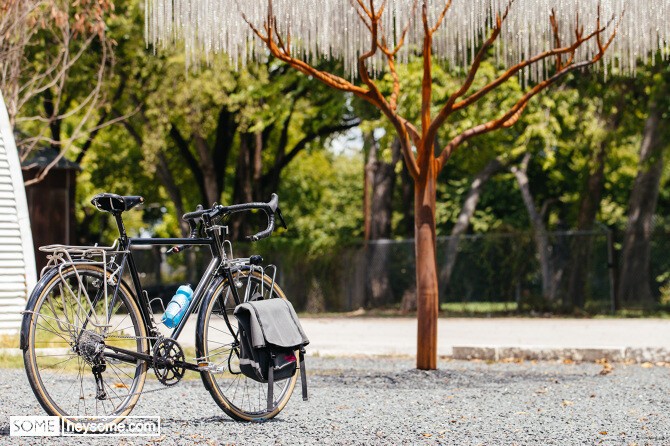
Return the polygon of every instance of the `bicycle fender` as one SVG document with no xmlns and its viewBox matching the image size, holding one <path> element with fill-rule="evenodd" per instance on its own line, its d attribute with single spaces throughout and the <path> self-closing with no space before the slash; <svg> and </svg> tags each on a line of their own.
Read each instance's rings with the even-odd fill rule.
<svg viewBox="0 0 670 446">
<path fill-rule="evenodd" d="M 28 299 L 23 316 L 21 325 L 19 341 L 19 348 L 24 352 L 28 347 L 28 336 L 30 327 L 30 323 L 33 313 L 26 313 L 33 310 L 40 295 L 46 285 L 54 276 L 58 274 L 58 268 L 52 268 L 39 280 L 33 289 Z"/>
</svg>

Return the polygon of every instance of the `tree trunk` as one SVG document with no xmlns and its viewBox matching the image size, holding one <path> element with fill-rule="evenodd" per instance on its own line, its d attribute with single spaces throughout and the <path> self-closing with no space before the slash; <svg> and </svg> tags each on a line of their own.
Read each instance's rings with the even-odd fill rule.
<svg viewBox="0 0 670 446">
<path fill-rule="evenodd" d="M 367 147 L 367 151 L 366 162 L 364 168 L 364 176 L 363 180 L 364 184 L 363 205 L 364 211 L 364 240 L 366 241 L 370 240 L 371 214 L 371 210 L 370 195 L 372 186 L 373 166 L 376 157 L 377 145 L 372 131 L 370 132 L 364 136 L 364 143 Z"/>
<path fill-rule="evenodd" d="M 572 242 L 571 256 L 568 266 L 568 277 L 566 283 L 565 298 L 569 299 L 575 308 L 584 308 L 586 299 L 586 288 L 587 280 L 590 270 L 590 259 L 593 240 L 591 236 L 582 237 L 578 236 Z M 604 179 L 604 171 L 607 152 L 607 144 L 602 142 L 595 157 L 594 171 L 589 173 L 580 202 L 577 226 L 577 231 L 588 231 L 593 229 L 594 223 L 600 204 Z"/>
<path fill-rule="evenodd" d="M 620 301 L 626 304 L 638 303 L 647 305 L 653 303 L 654 299 L 651 287 L 650 267 L 649 263 L 651 234 L 653 227 L 653 217 L 655 213 L 664 161 L 663 153 L 664 145 L 660 135 L 661 125 L 661 113 L 653 103 L 644 128 L 637 173 L 629 203 L 628 222 L 624 236 L 621 273 L 618 294 Z"/>
<path fill-rule="evenodd" d="M 446 256 L 446 263 L 439 273 L 440 294 L 445 295 L 453 270 L 456 261 L 461 239 L 457 236 L 464 234 L 467 230 L 470 221 L 475 210 L 485 184 L 494 175 L 504 168 L 498 157 L 488 163 L 477 175 L 470 188 L 451 234 L 452 238 L 448 241 Z M 416 289 L 412 287 L 406 290 L 402 297 L 401 308 L 401 312 L 405 313 L 416 310 L 417 305 L 416 301 L 417 297 L 416 293 Z M 403 199 L 403 206 L 408 201 Z"/>
<path fill-rule="evenodd" d="M 368 279 L 367 306 L 376 307 L 393 302 L 394 298 L 389 274 L 390 252 L 391 245 L 383 240 L 390 240 L 392 233 L 393 191 L 396 179 L 395 166 L 401 155 L 400 141 L 396 138 L 393 142 L 392 147 L 393 158 L 390 164 L 378 158 L 376 142 L 372 141 L 366 168 L 368 180 L 372 186 L 369 200 L 368 236 L 372 243 L 366 244 Z"/>
<path fill-rule="evenodd" d="M 251 161 L 253 157 L 254 147 L 254 134 L 244 132 L 240 136 L 240 140 L 237 167 L 235 173 L 233 197 L 233 204 L 245 203 L 253 200 Z M 243 240 L 245 235 L 250 235 L 249 230 L 250 225 L 244 214 L 239 214 L 231 219 L 230 227 L 232 240 Z"/>
<path fill-rule="evenodd" d="M 404 161 L 401 173 L 401 200 L 402 198 L 401 210 L 403 215 L 401 225 L 403 232 L 404 238 L 413 238 L 415 234 L 414 209 L 414 182 Z M 413 283 L 410 287 L 405 290 L 402 297 L 400 311 L 405 314 L 417 310 L 417 302 L 416 283 Z"/>
<path fill-rule="evenodd" d="M 373 307 L 391 303 L 394 301 L 389 272 L 390 254 L 391 245 L 387 241 L 391 238 L 391 234 L 393 186 L 395 182 L 395 174 L 394 165 L 376 159 L 372 171 L 372 197 L 371 202 L 369 242 L 366 246 L 367 251 L 368 287 L 368 306 Z"/>
<path fill-rule="evenodd" d="M 211 207 L 213 203 L 219 201 L 219 194 L 218 196 L 219 187 L 217 181 L 217 175 L 210 149 L 206 141 L 197 131 L 194 135 L 195 144 L 197 149 L 200 160 L 200 165 L 203 177 L 207 201 L 204 205 L 205 209 Z"/>
<path fill-rule="evenodd" d="M 447 247 L 445 266 L 441 269 L 439 279 L 441 294 L 445 295 L 456 261 L 459 247 L 461 240 L 460 235 L 464 234 L 467 230 L 471 219 L 475 211 L 484 186 L 492 176 L 504 169 L 499 156 L 488 163 L 475 177 L 469 189 L 452 231 Z"/>
<path fill-rule="evenodd" d="M 172 202 L 173 202 L 179 223 L 182 237 L 189 237 L 190 229 L 188 223 L 181 218 L 184 213 L 183 202 L 181 192 L 175 182 L 168 165 L 167 160 L 163 152 L 158 152 L 157 156 L 156 171 L 160 180 Z"/>
<path fill-rule="evenodd" d="M 374 162 L 372 170 L 372 188 L 370 208 L 371 208 L 370 223 L 370 239 L 373 240 L 391 238 L 392 231 L 393 191 L 396 177 L 394 164 L 378 160 Z"/>
<path fill-rule="evenodd" d="M 543 220 L 543 212 L 538 212 L 529 186 L 529 182 L 527 174 L 528 164 L 530 160 L 530 153 L 527 153 L 522 160 L 520 167 L 514 166 L 510 169 L 515 176 L 521 192 L 524 204 L 529 215 L 533 229 L 533 236 L 537 247 L 537 251 L 541 268 L 542 280 L 542 292 L 545 297 L 551 300 L 555 299 L 557 278 L 554 273 L 551 251 L 551 246 L 546 226 Z"/>
<path fill-rule="evenodd" d="M 159 152 L 157 155 L 156 171 L 163 186 L 166 190 L 175 207 L 175 211 L 179 222 L 182 237 L 188 237 L 190 234 L 190 228 L 187 222 L 182 219 L 184 212 L 183 202 L 181 193 L 175 182 L 167 161 L 163 152 Z M 191 283 L 197 282 L 197 271 L 195 254 L 193 250 L 186 250 L 185 255 L 187 272 L 186 276 L 186 280 Z M 160 276 L 160 261 L 157 272 L 159 278 Z"/>
<path fill-rule="evenodd" d="M 425 169 L 415 185 L 415 242 L 417 293 L 417 312 L 418 326 L 417 349 L 417 369 L 430 370 L 436 369 L 437 353 L 437 328 L 439 304 L 438 299 L 438 280 L 436 260 L 436 238 L 435 215 L 436 193 L 436 176 L 434 158 L 431 153 Z"/>
<path fill-rule="evenodd" d="M 270 197 L 264 197 L 264 188 L 263 188 L 260 180 L 262 175 L 262 152 L 264 147 L 263 132 L 257 132 L 254 136 L 254 140 L 253 151 L 250 162 L 252 170 L 251 175 L 253 183 L 253 199 L 256 201 L 263 202 L 267 201 Z"/>
<path fill-rule="evenodd" d="M 401 226 L 403 231 L 402 235 L 406 238 L 412 238 L 414 235 L 414 209 L 413 205 L 414 193 L 414 182 L 405 163 L 402 163 L 401 178 L 401 193 L 402 205 L 401 203 L 402 219 Z"/>
</svg>

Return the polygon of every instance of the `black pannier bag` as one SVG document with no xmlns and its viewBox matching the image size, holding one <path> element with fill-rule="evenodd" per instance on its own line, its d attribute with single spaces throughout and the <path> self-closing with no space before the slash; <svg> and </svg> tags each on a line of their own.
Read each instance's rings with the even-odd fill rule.
<svg viewBox="0 0 670 446">
<path fill-rule="evenodd" d="M 298 367 L 295 351 L 299 351 L 299 355 L 303 400 L 308 400 L 304 360 L 305 347 L 309 342 L 302 328 L 292 304 L 287 299 L 277 298 L 265 300 L 256 300 L 252 297 L 251 301 L 238 305 L 233 312 L 238 321 L 240 328 L 239 332 L 240 350 L 239 354 L 240 370 L 245 376 L 262 383 L 268 383 L 268 393 L 267 397 L 268 411 L 272 410 L 273 403 L 273 387 L 274 381 L 290 378 L 295 374 Z"/>
</svg>

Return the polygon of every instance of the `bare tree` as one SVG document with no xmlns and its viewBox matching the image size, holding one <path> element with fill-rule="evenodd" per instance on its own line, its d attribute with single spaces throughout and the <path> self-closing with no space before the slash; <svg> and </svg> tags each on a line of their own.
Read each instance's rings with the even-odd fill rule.
<svg viewBox="0 0 670 446">
<path fill-rule="evenodd" d="M 66 0 L 0 0 L 0 87 L 6 103 L 11 124 L 17 129 L 20 160 L 25 161 L 33 149 L 46 144 L 59 153 L 37 177 L 26 182 L 26 185 L 42 180 L 47 173 L 69 150 L 78 149 L 77 143 L 85 144 L 103 127 L 124 118 L 106 119 L 107 113 L 98 113 L 106 99 L 104 84 L 113 60 L 113 41 L 106 36 L 106 20 L 115 8 L 111 0 L 80 0 L 73 2 Z M 68 131 L 63 128 L 66 121 Z"/>
<path fill-rule="evenodd" d="M 397 68 L 397 57 L 410 24 L 406 24 L 396 46 L 388 46 L 381 20 L 385 3 L 376 9 L 374 1 L 352 0 L 352 6 L 371 34 L 370 49 L 358 57 L 358 71 L 363 86 L 357 85 L 337 75 L 319 70 L 292 53 L 290 32 L 281 33 L 277 26 L 277 19 L 272 10 L 272 0 L 268 0 L 267 16 L 262 28 L 248 20 L 249 25 L 273 56 L 307 75 L 336 89 L 352 93 L 377 107 L 392 123 L 399 137 L 406 166 L 414 180 L 416 263 L 418 326 L 417 367 L 421 369 L 435 369 L 437 357 L 438 275 L 436 259 L 435 206 L 437 176 L 457 148 L 473 137 L 510 126 L 516 122 L 531 99 L 569 73 L 596 63 L 602 58 L 613 39 L 615 32 L 607 30 L 614 18 L 608 24 L 601 24 L 599 10 L 595 30 L 587 35 L 579 22 L 575 27 L 573 40 L 567 44 L 561 41 L 556 13 L 551 15 L 551 24 L 554 31 L 554 47 L 518 63 L 480 89 L 469 94 L 481 63 L 498 37 L 514 0 L 511 0 L 503 13 L 498 15 L 488 38 L 483 42 L 470 66 L 462 86 L 447 98 L 436 115 L 432 117 L 432 39 L 451 5 L 451 1 L 447 1 L 441 14 L 433 23 L 429 21 L 426 2 L 414 1 L 414 7 L 421 7 L 423 76 L 420 125 L 415 125 L 399 114 L 397 103 L 400 92 L 400 80 Z M 477 125 L 453 137 L 441 151 L 434 150 L 434 142 L 438 131 L 453 113 L 470 106 L 527 68 L 548 58 L 555 59 L 554 73 L 528 89 L 511 108 L 503 112 L 497 119 Z M 382 54 L 394 83 L 389 95 L 383 94 L 376 82 L 370 76 L 367 61 L 378 53 Z M 597 51 L 585 61 L 577 61 L 576 52 L 585 42 L 597 41 Z"/>
</svg>

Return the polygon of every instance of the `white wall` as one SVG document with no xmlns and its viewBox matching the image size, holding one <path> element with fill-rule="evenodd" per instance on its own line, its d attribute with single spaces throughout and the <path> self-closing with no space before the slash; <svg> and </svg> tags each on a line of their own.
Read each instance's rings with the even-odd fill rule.
<svg viewBox="0 0 670 446">
<path fill-rule="evenodd" d="M 0 92 L 0 334 L 16 333 L 20 326 L 21 312 L 25 307 L 28 294 L 36 284 L 36 271 L 32 238 L 25 191 L 20 163 L 12 129 L 10 125 L 5 103 Z"/>
</svg>

